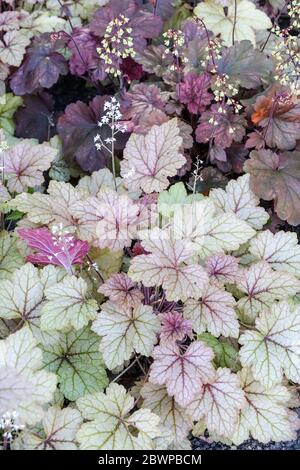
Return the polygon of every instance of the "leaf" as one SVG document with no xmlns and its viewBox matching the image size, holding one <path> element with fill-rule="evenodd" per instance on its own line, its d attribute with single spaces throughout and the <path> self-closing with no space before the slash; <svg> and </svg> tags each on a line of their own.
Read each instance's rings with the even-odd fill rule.
<svg viewBox="0 0 300 470">
<path fill-rule="evenodd" d="M 30 39 L 21 31 L 13 30 L 5 33 L 0 43 L 0 59 L 2 62 L 11 66 L 18 67 L 21 65 L 25 51 L 26 47 L 30 44 Z"/>
<path fill-rule="evenodd" d="M 172 310 L 167 312 L 161 313 L 158 316 L 161 322 L 160 339 L 160 344 L 165 344 L 170 342 L 183 341 L 187 337 L 192 337 L 192 322 L 183 318 L 181 313 L 174 310 L 173 312 Z"/>
<path fill-rule="evenodd" d="M 78 410 L 69 407 L 62 409 L 56 406 L 52 406 L 46 411 L 42 421 L 42 429 L 38 432 L 32 432 L 26 429 L 19 438 L 17 443 L 13 442 L 13 450 L 77 450 L 77 446 L 75 440 L 76 434 L 82 422 L 81 416 Z"/>
<path fill-rule="evenodd" d="M 278 154 L 274 153 L 270 150 L 260 150 L 250 152 L 250 159 L 244 163 L 244 170 L 250 174 L 250 186 L 252 190 L 258 197 L 269 201 L 274 199 L 274 207 L 279 217 L 292 225 L 296 225 L 300 223 L 299 201 L 300 201 L 300 152 L 286 152 Z"/>
<path fill-rule="evenodd" d="M 265 262 L 261 261 L 244 270 L 241 275 L 236 284 L 239 290 L 246 294 L 246 295 L 239 300 L 237 304 L 238 309 L 242 311 L 246 321 L 252 322 L 263 309 L 271 307 L 276 300 L 288 299 L 288 297 L 293 296 L 300 290 L 300 283 L 295 277 L 289 274 L 280 272 L 273 271 L 271 267 Z"/>
<path fill-rule="evenodd" d="M 206 426 L 209 432 L 216 433 L 220 436 L 225 437 L 231 437 L 237 423 L 239 410 L 245 405 L 244 393 L 239 385 L 239 380 L 236 374 L 231 373 L 230 369 L 220 368 L 215 373 L 215 377 L 203 385 L 202 389 L 198 390 L 199 395 L 188 405 L 187 412 L 195 419 L 199 420 L 204 417 Z"/>
<path fill-rule="evenodd" d="M 160 328 L 160 323 L 158 319 L 154 314 L 151 306 L 140 304 L 128 310 L 109 301 L 101 305 L 101 310 L 93 324 L 92 328 L 102 339 L 100 345 L 100 350 L 106 365 L 111 370 L 118 366 L 123 365 L 124 361 L 129 360 L 133 352 L 135 352 L 149 357 L 157 340 L 156 334 Z"/>
<path fill-rule="evenodd" d="M 70 231 L 74 231 L 75 222 L 71 212 L 71 207 L 80 201 L 84 195 L 79 189 L 74 188 L 71 184 L 63 182 L 52 181 L 49 182 L 48 190 L 48 194 L 42 194 L 38 192 L 32 194 L 26 193 L 22 193 L 8 203 L 8 207 L 12 209 L 17 209 L 22 212 L 26 213 L 29 221 L 35 224 L 41 224 L 49 226 L 58 225 L 62 224 L 64 228 Z"/>
<path fill-rule="evenodd" d="M 14 271 L 19 268 L 23 265 L 24 259 L 18 248 L 17 243 L 17 238 L 5 231 L 0 232 L 0 280 L 9 279 Z"/>
<path fill-rule="evenodd" d="M 189 238 L 195 251 L 202 257 L 218 253 L 222 251 L 229 251 L 238 249 L 240 245 L 244 243 L 254 236 L 255 232 L 248 223 L 239 219 L 236 215 L 230 212 L 222 213 L 217 207 L 212 200 L 206 198 L 202 200 L 194 202 L 191 206 L 187 206 L 186 212 L 177 211 L 174 226 L 175 234 L 177 238 Z"/>
<path fill-rule="evenodd" d="M 43 172 L 49 169 L 52 162 L 56 155 L 57 151 L 46 144 L 31 145 L 33 144 L 28 140 L 23 140 L 5 153 L 5 173 L 9 175 L 8 182 L 8 189 L 12 192 L 16 192 L 20 193 L 27 190 L 30 187 L 34 187 L 40 185 L 44 182 Z"/>
<path fill-rule="evenodd" d="M 99 129 L 98 122 L 104 112 L 104 104 L 109 98 L 105 96 L 97 96 L 87 104 L 80 101 L 70 104 L 66 107 L 65 112 L 58 120 L 57 129 L 58 133 L 62 140 L 64 153 L 65 158 L 70 161 L 76 161 L 83 170 L 91 172 L 105 167 L 109 160 L 110 156 L 108 152 L 103 148 L 99 150 L 95 147 L 94 138 L 99 132 L 104 142 L 106 138 L 111 137 L 111 129 L 108 125 L 104 125 Z M 115 148 L 120 149 L 124 147 L 124 135 L 116 137 Z"/>
<path fill-rule="evenodd" d="M 227 4 L 228 8 L 226 15 L 222 6 L 213 0 L 205 0 L 205 1 L 197 5 L 193 12 L 205 22 L 207 28 L 216 35 L 220 34 L 226 46 L 231 46 L 233 39 L 233 34 L 236 41 L 250 40 L 255 47 L 256 42 L 255 37 L 255 31 L 260 30 L 264 30 L 272 27 L 272 22 L 264 12 L 256 8 L 256 6 L 251 2 L 247 0 L 238 0 L 236 4 L 236 11 L 234 0 L 228 0 Z"/>
<path fill-rule="evenodd" d="M 260 314 L 255 323 L 256 330 L 252 331 L 247 331 L 240 337 L 239 342 L 242 346 L 240 350 L 240 359 L 243 366 L 251 366 L 254 378 L 267 388 L 270 388 L 282 381 L 283 372 L 288 379 L 299 384 L 300 376 L 300 361 L 299 348 L 300 332 L 299 307 L 292 309 L 287 302 L 280 302 L 272 305 L 270 310 L 263 310 Z"/>
<path fill-rule="evenodd" d="M 265 443 L 272 441 L 278 442 L 296 439 L 297 433 L 295 428 L 290 421 L 290 413 L 293 413 L 285 406 L 289 399 L 289 393 L 287 388 L 278 384 L 267 390 L 259 381 L 255 381 L 249 368 L 245 368 L 238 374 L 246 399 L 246 404 L 240 412 L 237 427 L 231 439 L 236 445 L 240 444 L 251 436 L 260 442 Z"/>
<path fill-rule="evenodd" d="M 154 359 L 150 369 L 149 381 L 156 385 L 166 385 L 168 394 L 175 399 L 180 406 L 185 407 L 195 396 L 201 387 L 202 383 L 213 378 L 214 374 L 214 369 L 211 362 L 213 358 L 213 351 L 203 343 L 198 341 L 194 341 L 188 347 L 184 353 L 181 353 L 179 347 L 174 343 L 157 346 L 154 350 L 152 355 Z"/>
<path fill-rule="evenodd" d="M 29 398 L 34 391 L 34 387 L 32 382 L 14 369 L 7 367 L 0 367 L 0 414 L 1 416 L 6 412 L 11 409 L 16 409 L 18 405 L 29 399 Z"/>
<path fill-rule="evenodd" d="M 209 74 L 205 73 L 198 75 L 194 72 L 191 72 L 185 75 L 183 83 L 179 83 L 176 88 L 178 97 L 180 102 L 186 104 L 188 109 L 190 113 L 194 114 L 198 114 L 203 112 L 211 102 L 213 97 L 213 95 L 207 91 L 210 87 L 211 78 Z"/>
<path fill-rule="evenodd" d="M 54 374 L 40 370 L 42 363 L 42 351 L 37 347 L 37 341 L 33 336 L 28 327 L 24 327 L 19 331 L 11 335 L 6 339 L 0 341 L 0 370 L 9 366 L 11 373 L 15 373 L 18 378 L 23 378 L 33 389 L 29 394 L 25 394 L 23 398 L 22 403 L 18 405 L 18 413 L 20 421 L 24 424 L 34 424 L 41 420 L 43 416 L 43 406 L 51 401 L 56 385 L 56 377 Z"/>
<path fill-rule="evenodd" d="M 188 299 L 184 305 L 184 317 L 192 321 L 193 329 L 196 333 L 201 333 L 205 331 L 208 331 L 217 337 L 221 335 L 228 337 L 229 336 L 236 338 L 239 336 L 239 325 L 234 308 L 236 304 L 234 297 L 230 293 L 225 291 L 224 289 L 214 285 L 208 285 L 202 296 L 199 300 Z"/>
<path fill-rule="evenodd" d="M 23 95 L 32 93 L 41 88 L 49 88 L 57 82 L 60 75 L 66 75 L 68 71 L 67 62 L 63 55 L 58 52 L 62 46 L 62 41 L 51 41 L 49 37 L 49 33 L 44 33 L 34 39 L 31 45 L 28 49 L 24 60 L 22 64 L 13 75 L 10 82 L 11 87 L 14 93 L 18 95 Z"/>
<path fill-rule="evenodd" d="M 254 111 L 251 116 L 252 123 L 259 125 L 262 129 L 263 141 L 270 147 L 276 147 L 282 150 L 291 150 L 296 146 L 296 142 L 300 137 L 300 101 L 297 97 L 287 93 L 286 89 L 277 85 L 273 85 L 265 95 L 259 95 L 253 107 Z M 261 146 L 261 137 L 258 144 Z"/>
<path fill-rule="evenodd" d="M 131 245 L 133 239 L 140 219 L 140 209 L 138 205 L 133 203 L 131 199 L 126 195 L 119 195 L 114 191 L 108 190 L 100 194 L 101 198 L 98 204 L 97 215 L 100 220 L 97 222 L 96 231 L 98 239 L 98 244 L 100 248 L 108 248 L 112 251 L 118 251 Z"/>
<path fill-rule="evenodd" d="M 195 200 L 201 200 L 203 197 L 203 195 L 199 194 L 188 195 L 188 194 L 183 182 L 179 182 L 171 186 L 168 190 L 160 192 L 158 199 L 158 209 L 161 214 L 167 217 L 172 216 L 178 207 L 183 204 L 188 204 Z"/>
<path fill-rule="evenodd" d="M 213 140 L 214 144 L 222 149 L 230 147 L 233 142 L 241 142 L 245 134 L 246 121 L 242 115 L 236 114 L 229 105 L 212 104 L 208 111 L 206 111 L 201 115 L 198 126 L 195 133 L 197 142 L 206 143 L 210 140 Z"/>
<path fill-rule="evenodd" d="M 233 347 L 228 340 L 221 338 L 217 338 L 209 333 L 202 333 L 196 338 L 211 347 L 215 355 L 214 362 L 217 368 L 222 367 L 228 368 L 235 372 L 239 369 L 238 354 L 238 350 Z"/>
<path fill-rule="evenodd" d="M 129 190 L 138 190 L 140 187 L 145 193 L 159 192 L 167 188 L 169 184 L 168 177 L 176 175 L 177 170 L 183 166 L 186 160 L 184 156 L 180 154 L 180 148 L 182 144 L 182 139 L 179 134 L 179 129 L 177 125 L 177 119 L 174 118 L 159 126 L 154 125 L 145 136 L 133 133 L 130 137 L 124 150 L 124 157 L 121 163 L 121 174 L 125 179 Z"/>
<path fill-rule="evenodd" d="M 260 86 L 267 78 L 273 68 L 272 62 L 268 56 L 262 53 L 258 49 L 254 49 L 253 44 L 246 38 L 240 42 L 236 42 L 234 45 L 223 51 L 222 56 L 217 63 L 217 69 L 219 74 L 223 75 L 227 75 L 233 80 L 237 80 L 242 87 L 249 89 L 254 89 Z"/>
<path fill-rule="evenodd" d="M 89 321 L 95 319 L 97 311 L 97 304 L 96 300 L 88 298 L 87 285 L 83 279 L 72 276 L 66 276 L 63 281 L 50 287 L 45 291 L 46 299 L 41 312 L 41 329 L 47 331 L 56 330 L 60 331 L 72 326 L 76 331 L 87 325 Z"/>
<path fill-rule="evenodd" d="M 88 175 L 81 178 L 78 183 L 77 188 L 87 191 L 89 196 L 96 197 L 98 193 L 104 191 L 108 189 L 114 189 L 114 182 L 112 173 L 107 168 L 103 168 L 103 169 L 93 172 L 90 176 Z"/>
<path fill-rule="evenodd" d="M 259 206 L 259 198 L 255 196 L 255 195 L 250 188 L 250 175 L 244 175 L 235 180 L 231 180 L 227 185 L 225 190 L 219 188 L 217 189 L 212 189 L 210 193 L 210 198 L 215 202 L 216 206 L 225 212 L 234 212 L 238 218 L 247 222 L 252 227 L 257 230 L 261 229 L 268 220 L 269 216 L 265 209 Z"/>
<path fill-rule="evenodd" d="M 280 231 L 274 234 L 270 230 L 265 230 L 257 234 L 250 242 L 249 252 L 258 260 L 264 260 L 274 269 L 280 271 L 284 271 L 298 277 L 300 272 L 300 247 L 298 244 L 297 233 Z"/>
<path fill-rule="evenodd" d="M 52 266 L 49 266 L 40 271 L 31 264 L 27 263 L 20 268 L 14 271 L 10 279 L 0 281 L 1 296 L 0 313 L 0 317 L 4 319 L 15 319 L 19 321 L 18 328 L 24 324 L 30 328 L 35 337 L 40 338 L 41 333 L 39 329 L 41 309 L 44 301 L 44 290 L 46 285 L 50 285 L 57 282 L 63 277 L 60 270 Z"/>
<path fill-rule="evenodd" d="M 198 298 L 201 294 L 208 280 L 208 278 L 202 267 L 192 261 L 194 254 L 192 247 L 187 241 L 170 239 L 164 238 L 164 234 L 153 230 L 149 235 L 149 239 L 143 241 L 143 246 L 147 252 L 152 254 L 136 256 L 132 259 L 128 274 L 135 282 L 142 281 L 145 287 L 157 286 L 161 285 L 165 291 L 167 300 L 170 301 L 185 300 L 189 297 L 194 297 Z"/>
<path fill-rule="evenodd" d="M 23 106 L 18 109 L 14 116 L 14 120 L 16 124 L 16 130 L 15 134 L 17 137 L 28 138 L 32 138 L 37 139 L 41 143 L 50 139 L 48 138 L 53 136 L 55 132 L 55 128 L 53 120 L 54 116 L 53 107 L 54 109 L 54 101 L 49 93 L 45 92 L 41 92 L 37 95 L 25 95 L 23 99 Z"/>
<path fill-rule="evenodd" d="M 141 395 L 143 399 L 143 406 L 149 409 L 158 416 L 160 417 L 160 423 L 171 431 L 172 440 L 177 447 L 187 435 L 192 426 L 192 420 L 181 406 L 177 404 L 173 397 L 170 397 L 165 387 L 146 382 L 141 389 Z"/>
<path fill-rule="evenodd" d="M 55 235 L 46 228 L 40 228 L 38 229 L 19 229 L 17 232 L 20 237 L 26 242 L 27 246 L 35 250 L 34 254 L 27 255 L 27 261 L 36 264 L 46 265 L 51 264 L 64 267 L 68 273 L 72 273 L 72 265 L 77 264 L 83 264 L 84 258 L 90 249 L 88 243 L 77 239 L 71 234 Z"/>
<path fill-rule="evenodd" d="M 234 256 L 226 255 L 222 253 L 218 253 L 213 255 L 206 259 L 205 266 L 206 264 L 206 269 L 211 281 L 215 281 L 221 284 L 234 283 L 236 279 L 239 269 L 237 260 Z"/>
<path fill-rule="evenodd" d="M 20 96 L 15 96 L 11 93 L 7 93 L 1 97 L 0 110 L 0 124 L 1 128 L 9 134 L 13 135 L 15 127 L 13 116 L 16 111 L 21 105 L 23 100 Z"/>
<path fill-rule="evenodd" d="M 44 346 L 44 353 L 43 357 L 44 363 L 44 367 L 57 375 L 60 389 L 66 398 L 71 401 L 77 400 L 81 396 L 103 390 L 108 383 L 106 374 L 101 354 L 99 352 L 99 337 L 91 331 L 88 326 L 78 331 L 73 330 L 65 334 L 61 335 L 57 343 Z"/>
<path fill-rule="evenodd" d="M 128 274 L 122 272 L 114 274 L 104 283 L 99 287 L 98 291 L 103 294 L 107 297 L 114 303 L 125 308 L 125 309 L 134 307 L 138 305 L 143 300 L 144 296 L 142 292 L 138 289 L 137 284 L 132 281 L 127 275 Z"/>
<path fill-rule="evenodd" d="M 80 449 L 97 450 L 144 450 L 151 449 L 151 440 L 161 435 L 158 426 L 160 418 L 148 409 L 141 409 L 129 415 L 134 406 L 134 398 L 129 395 L 124 387 L 115 383 L 111 383 L 107 389 L 105 394 L 101 392 L 78 399 L 77 405 L 83 416 L 88 422 L 83 424 L 77 434 L 77 439 L 80 444 Z"/>
</svg>

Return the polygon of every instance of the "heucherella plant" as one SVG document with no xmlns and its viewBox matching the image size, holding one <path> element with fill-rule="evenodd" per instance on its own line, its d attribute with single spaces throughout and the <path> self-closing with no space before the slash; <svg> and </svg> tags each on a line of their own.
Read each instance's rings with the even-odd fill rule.
<svg viewBox="0 0 300 470">
<path fill-rule="evenodd" d="M 262 445 L 299 439 L 300 333 L 300 115 L 299 0 L 81 0 L 7 0 L 0 3 L 0 450 L 183 450 L 198 446 L 234 446 L 243 449 L 257 439 Z"/>
<path fill-rule="evenodd" d="M 20 253 L 27 253 L 21 239 L 37 252 L 27 259 L 38 266 L 28 263 L 21 267 L 12 265 L 11 272 L 0 284 L 5 300 L 0 307 L 0 316 L 5 322 L 12 321 L 17 332 L 9 336 L 3 343 L 24 331 L 30 333 L 44 355 L 39 369 L 57 379 L 60 394 L 49 400 L 50 406 L 43 419 L 38 437 L 33 438 L 30 421 L 25 428 L 12 433 L 14 448 L 38 448 L 44 445 L 51 420 L 63 423 L 63 448 L 100 449 L 144 449 L 177 447 L 182 440 L 188 448 L 187 436 L 190 431 L 199 436 L 206 430 L 212 438 L 237 445 L 251 436 L 261 441 L 294 439 L 300 422 L 292 409 L 295 385 L 300 382 L 300 312 L 298 296 L 300 289 L 300 249 L 295 234 L 281 231 L 274 234 L 264 227 L 270 217 L 251 190 L 249 174 L 229 183 L 225 189 L 213 189 L 208 196 L 189 195 L 183 184 L 172 186 L 147 207 L 126 189 L 127 179 L 114 190 L 113 176 L 101 169 L 72 189 L 65 183 L 56 183 L 58 193 L 17 195 L 9 205 L 25 213 L 20 225 L 33 224 L 42 228 L 17 229 Z M 116 246 L 128 270 L 106 275 L 97 260 L 102 247 L 108 247 L 112 257 Z M 60 222 L 73 243 L 51 260 L 48 250 L 60 247 L 61 239 L 42 226 L 46 221 Z M 57 214 L 55 199 L 66 191 L 69 195 L 63 213 Z M 61 395 L 77 404 L 74 408 L 61 408 Z M 122 384 L 125 376 L 132 382 L 132 391 L 126 390 Z M 117 230 L 102 230 L 107 219 L 109 228 L 115 220 Z M 146 226 L 142 211 L 150 215 L 151 225 Z M 123 248 L 131 246 L 133 240 L 139 240 L 139 248 Z M 44 215 L 39 219 L 37 207 L 44 207 Z M 22 409 L 15 398 L 13 402 L 18 414 Z M 71 274 L 66 267 L 63 259 L 70 260 Z M 76 417 L 74 424 L 68 424 L 68 415 Z M 108 387 L 107 369 L 113 380 Z M 81 205 L 95 215 L 80 209 Z M 26 375 L 32 381 L 33 371 Z M 128 242 L 119 244 L 120 237 Z M 114 417 L 107 421 L 107 414 Z"/>
</svg>

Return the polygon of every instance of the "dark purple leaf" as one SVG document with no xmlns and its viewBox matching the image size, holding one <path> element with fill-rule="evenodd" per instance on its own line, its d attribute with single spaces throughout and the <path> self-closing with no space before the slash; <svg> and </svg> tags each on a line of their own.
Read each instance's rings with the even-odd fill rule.
<svg viewBox="0 0 300 470">
<path fill-rule="evenodd" d="M 97 150 L 94 141 L 94 137 L 100 133 L 103 139 L 111 136 L 111 128 L 107 125 L 103 125 L 100 129 L 98 122 L 103 114 L 104 103 L 110 99 L 106 96 L 97 96 L 88 104 L 78 101 L 67 106 L 65 113 L 58 119 L 57 129 L 63 143 L 64 155 L 67 160 L 76 160 L 83 170 L 91 172 L 105 167 L 109 160 L 109 154 L 105 149 Z M 117 138 L 115 145 L 117 150 L 121 148 L 125 145 L 125 135 L 120 133 L 120 139 Z"/>
<path fill-rule="evenodd" d="M 63 46 L 63 42 L 61 40 L 51 41 L 51 34 L 46 33 L 34 39 L 32 45 L 27 49 L 27 53 L 21 66 L 13 75 L 10 84 L 13 91 L 16 95 L 21 95 L 30 94 L 41 88 L 49 88 L 56 83 L 60 75 L 66 75 L 68 71 L 67 61 L 58 51 Z"/>
<path fill-rule="evenodd" d="M 55 126 L 53 120 L 53 109 L 54 103 L 50 95 L 45 92 L 43 92 L 37 95 L 25 95 L 23 99 L 23 106 L 17 110 L 14 116 L 14 120 L 16 124 L 16 128 L 15 133 L 17 137 L 26 138 L 35 138 L 41 143 L 50 140 L 48 139 L 54 135 Z"/>
</svg>

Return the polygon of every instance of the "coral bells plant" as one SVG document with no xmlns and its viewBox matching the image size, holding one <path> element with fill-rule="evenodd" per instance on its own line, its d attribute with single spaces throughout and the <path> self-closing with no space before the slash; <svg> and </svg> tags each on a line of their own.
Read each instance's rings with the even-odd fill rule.
<svg viewBox="0 0 300 470">
<path fill-rule="evenodd" d="M 95 0 L 31 2 L 2 2 L 0 8 L 0 450 L 186 450 L 201 442 L 243 447 L 256 440 L 262 444 L 295 440 L 299 429 L 300 341 L 300 228 L 300 113 L 299 10 L 297 1 L 207 0 L 200 1 L 176 0 Z"/>
</svg>

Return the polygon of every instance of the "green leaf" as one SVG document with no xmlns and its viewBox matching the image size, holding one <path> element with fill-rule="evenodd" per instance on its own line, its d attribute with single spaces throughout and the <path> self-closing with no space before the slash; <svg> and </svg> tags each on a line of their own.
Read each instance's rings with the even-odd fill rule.
<svg viewBox="0 0 300 470">
<path fill-rule="evenodd" d="M 24 258 L 19 251 L 17 245 L 17 238 L 11 235 L 8 232 L 4 231 L 0 233 L 0 280 L 10 278 L 12 273 L 17 269 L 21 267 L 24 262 Z"/>
<path fill-rule="evenodd" d="M 98 307 L 96 300 L 88 298 L 87 285 L 83 279 L 72 276 L 66 276 L 62 282 L 52 286 L 45 290 L 46 300 L 41 312 L 41 328 L 46 331 L 53 330 L 61 331 L 68 327 L 72 327 L 78 330 L 87 325 L 90 320 L 94 320 L 96 316 Z"/>
<path fill-rule="evenodd" d="M 182 181 L 171 186 L 169 190 L 162 191 L 159 195 L 158 202 L 158 209 L 161 214 L 167 217 L 172 216 L 177 205 L 187 204 L 191 203 L 196 200 L 201 200 L 204 196 L 200 194 L 190 195 L 187 194 L 187 191 Z"/>
<path fill-rule="evenodd" d="M 222 338 L 217 338 L 209 333 L 203 333 L 199 335 L 198 334 L 197 339 L 203 342 L 212 348 L 215 354 L 214 362 L 217 367 L 225 367 L 229 368 L 234 371 L 237 371 L 240 367 L 239 368 L 238 352 L 229 342 L 229 341 Z"/>
<path fill-rule="evenodd" d="M 0 108 L 0 127 L 12 135 L 14 134 L 15 126 L 13 119 L 13 116 L 17 109 L 22 105 L 23 101 L 21 97 L 15 96 L 11 93 L 7 93 L 7 94 L 1 97 Z"/>
<path fill-rule="evenodd" d="M 59 342 L 44 347 L 44 363 L 46 369 L 57 374 L 61 390 L 67 399 L 73 401 L 84 395 L 101 391 L 107 386 L 108 382 L 102 357 L 99 351 L 100 340 L 96 334 L 90 331 L 89 326 L 77 331 L 72 331 L 61 336 Z"/>
</svg>

